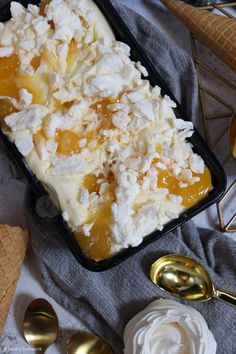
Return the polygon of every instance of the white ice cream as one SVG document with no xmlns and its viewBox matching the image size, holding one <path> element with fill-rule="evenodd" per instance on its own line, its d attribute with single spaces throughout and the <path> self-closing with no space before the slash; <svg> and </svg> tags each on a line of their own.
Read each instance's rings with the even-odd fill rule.
<svg viewBox="0 0 236 354">
<path fill-rule="evenodd" d="M 160 299 L 151 303 L 142 311 L 129 321 L 125 329 L 124 336 L 124 346 L 125 344 L 124 354 L 215 354 L 217 345 L 213 335 L 209 329 L 206 322 L 200 313 L 191 307 L 183 305 L 175 301 L 164 299 Z"/>
<path fill-rule="evenodd" d="M 111 215 L 108 227 L 112 241 L 111 253 L 130 246 L 138 246 L 142 241 L 144 236 L 156 230 L 162 230 L 165 223 L 178 217 L 184 209 L 181 196 L 173 194 L 166 188 L 158 188 L 157 182 L 163 170 L 169 171 L 175 176 L 180 176 L 182 189 L 195 183 L 198 177 L 194 177 L 194 173 L 204 173 L 204 163 L 200 157 L 194 153 L 186 138 L 192 135 L 193 124 L 176 118 L 173 111 L 175 104 L 166 96 L 161 96 L 159 87 L 151 87 L 150 82 L 142 77 L 148 74 L 142 64 L 131 62 L 129 45 L 116 41 L 110 27 L 98 8 L 91 0 L 52 0 L 46 7 L 44 16 L 40 16 L 38 8 L 30 4 L 27 10 L 18 3 L 11 3 L 12 19 L 0 27 L 0 36 L 1 56 L 9 56 L 14 52 L 19 56 L 20 66 L 17 79 L 21 89 L 19 103 L 15 99 L 9 98 L 18 111 L 6 117 L 5 122 L 12 131 L 5 132 L 16 145 L 32 170 L 54 198 L 58 201 L 63 215 L 74 232 L 84 232 L 89 237 L 93 222 L 91 218 L 105 201 L 110 186 L 108 182 L 110 172 L 114 175 L 113 192 L 114 196 L 110 204 Z M 57 131 L 72 132 L 79 137 L 79 149 L 70 156 L 58 153 Z M 99 191 L 89 193 L 84 187 L 83 182 L 88 173 L 96 176 L 100 186 Z M 103 103 L 107 105 L 106 109 L 111 118 L 101 118 L 100 111 Z M 35 57 L 40 56 L 40 65 L 34 69 L 32 61 Z"/>
</svg>

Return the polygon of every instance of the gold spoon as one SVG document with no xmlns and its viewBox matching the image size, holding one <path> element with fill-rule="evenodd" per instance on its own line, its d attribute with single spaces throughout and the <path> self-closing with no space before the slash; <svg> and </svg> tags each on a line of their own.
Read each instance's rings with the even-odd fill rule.
<svg viewBox="0 0 236 354">
<path fill-rule="evenodd" d="M 40 353 L 43 354 L 49 346 L 55 342 L 57 338 L 59 328 L 58 319 L 56 314 L 52 306 L 47 300 L 39 298 L 30 303 L 25 313 L 23 326 L 24 336 L 27 342 Z"/>
<path fill-rule="evenodd" d="M 215 298 L 226 302 L 236 306 L 236 295 L 230 293 L 222 290 L 216 289 L 211 279 L 209 274 L 201 264 L 190 258 L 185 256 L 174 254 L 170 254 L 160 258 L 151 266 L 150 277 L 153 283 L 169 293 L 179 298 L 192 301 L 206 301 Z"/>
<path fill-rule="evenodd" d="M 232 154 L 235 160 L 236 158 L 236 113 L 234 113 L 234 114 L 231 121 L 229 132 L 230 146 Z"/>
<path fill-rule="evenodd" d="M 70 337 L 67 341 L 67 354 L 114 354 L 114 352 L 110 345 L 101 338 L 97 336 L 90 333 L 80 332 L 78 332 Z"/>
</svg>

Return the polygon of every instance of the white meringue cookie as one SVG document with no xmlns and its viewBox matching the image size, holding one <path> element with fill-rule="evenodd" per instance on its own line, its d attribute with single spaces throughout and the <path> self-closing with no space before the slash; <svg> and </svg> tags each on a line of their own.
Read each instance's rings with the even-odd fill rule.
<svg viewBox="0 0 236 354">
<path fill-rule="evenodd" d="M 175 301 L 164 299 L 160 299 L 151 303 L 142 311 L 129 321 L 125 329 L 124 336 L 124 343 L 125 345 L 124 354 L 215 354 L 217 345 L 213 335 L 209 329 L 206 322 L 200 313 L 191 307 L 183 305 Z"/>
</svg>

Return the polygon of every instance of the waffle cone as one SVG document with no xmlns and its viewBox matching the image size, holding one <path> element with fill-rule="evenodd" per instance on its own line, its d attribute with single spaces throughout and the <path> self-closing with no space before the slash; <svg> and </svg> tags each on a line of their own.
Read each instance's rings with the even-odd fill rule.
<svg viewBox="0 0 236 354">
<path fill-rule="evenodd" d="M 161 0 L 163 4 L 185 24 L 197 39 L 198 39 L 208 47 L 217 56 L 234 70 L 236 71 L 236 21 L 235 19 L 215 14 L 211 12 L 174 0 Z"/>
<path fill-rule="evenodd" d="M 12 227 L 5 225 L 0 225 L 0 337 L 2 334 L 3 330 L 8 313 L 12 300 L 20 272 L 21 266 L 23 262 L 27 246 L 28 240 L 28 232 L 22 230 L 18 227 Z"/>
</svg>

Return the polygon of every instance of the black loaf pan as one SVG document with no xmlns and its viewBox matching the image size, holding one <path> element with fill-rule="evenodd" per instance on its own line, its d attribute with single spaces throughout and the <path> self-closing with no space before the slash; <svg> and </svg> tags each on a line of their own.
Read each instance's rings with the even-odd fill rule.
<svg viewBox="0 0 236 354">
<path fill-rule="evenodd" d="M 30 185 L 34 195 L 32 207 L 42 205 L 47 205 L 50 220 L 61 235 L 78 262 L 84 267 L 92 271 L 102 271 L 110 269 L 140 251 L 153 242 L 161 238 L 166 234 L 201 212 L 220 199 L 226 187 L 226 177 L 223 169 L 216 158 L 195 128 L 193 136 L 189 140 L 193 146 L 194 151 L 202 157 L 211 172 L 213 184 L 213 189 L 208 196 L 201 200 L 198 204 L 187 210 L 176 219 L 166 224 L 162 231 L 156 231 L 145 237 L 142 243 L 138 247 L 126 249 L 106 260 L 98 262 L 92 261 L 85 256 L 76 241 L 73 234 L 64 221 L 59 211 L 55 212 L 55 208 L 50 205 L 50 199 L 46 190 L 29 168 L 15 146 L 8 139 L 1 131 L 0 134 L 8 150 L 12 157 L 21 169 L 26 177 Z M 174 112 L 180 117 L 184 117 L 185 120 L 189 120 L 174 97 L 166 86 L 164 80 L 158 70 L 152 64 L 116 11 L 109 0 L 94 0 L 108 21 L 117 39 L 126 43 L 131 47 L 132 57 L 133 61 L 140 61 L 146 68 L 149 74 L 149 79 L 152 85 L 157 85 L 161 87 L 162 91 L 162 95 L 167 94 L 177 103 L 177 108 Z M 0 0 L 0 21 L 4 22 L 10 19 L 9 1 Z M 39 4 L 39 1 L 19 1 L 25 6 L 29 3 Z M 44 217 L 48 216 L 46 211 Z"/>
</svg>

